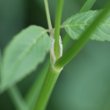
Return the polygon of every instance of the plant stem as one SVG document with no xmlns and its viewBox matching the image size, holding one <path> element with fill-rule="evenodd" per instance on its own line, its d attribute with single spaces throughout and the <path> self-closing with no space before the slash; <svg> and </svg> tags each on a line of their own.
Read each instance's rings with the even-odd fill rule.
<svg viewBox="0 0 110 110">
<path fill-rule="evenodd" d="M 43 82 L 41 89 L 39 93 L 39 95 L 37 99 L 37 104 L 36 102 L 35 110 L 44 110 L 46 107 L 50 96 L 57 80 L 59 75 L 61 71 L 61 69 L 57 69 L 54 67 L 54 63 L 51 63 L 48 71 Z M 52 36 L 53 32 L 50 32 L 50 36 L 54 38 L 55 44 L 54 46 L 55 48 L 52 47 L 52 48 L 54 51 L 56 59 L 59 58 L 60 54 L 61 53 L 59 52 L 63 50 L 60 50 L 60 47 L 59 43 L 60 39 L 60 27 L 62 12 L 63 8 L 63 4 L 64 0 L 59 0 L 57 1 L 58 5 L 57 11 L 56 13 L 55 28 L 55 34 L 56 35 Z M 52 28 L 51 23 L 49 11 L 48 4 L 47 0 L 44 0 L 45 4 L 46 13 L 47 17 L 48 25 L 50 29 Z"/>
<path fill-rule="evenodd" d="M 71 40 L 68 34 L 65 34 L 64 38 L 63 39 L 63 47 L 64 51 L 67 49 L 68 45 L 68 43 L 69 45 Z"/>
<path fill-rule="evenodd" d="M 60 37 L 60 27 L 62 15 L 63 8 L 64 0 L 57 0 L 57 8 L 56 13 L 55 24 L 55 28 L 54 39 L 55 41 L 54 46 L 54 50 L 56 58 L 57 60 L 60 56 L 60 47 L 59 43 Z"/>
<path fill-rule="evenodd" d="M 35 108 L 37 103 L 38 97 L 40 93 L 40 90 L 43 84 L 45 78 L 48 71 L 49 64 L 50 60 L 48 59 L 46 62 L 46 64 L 44 64 L 43 68 L 39 74 L 39 75 L 36 79 L 36 80 L 31 88 L 26 96 L 26 102 L 29 104 L 27 105 L 31 108 L 30 109 L 34 110 L 32 109 Z M 63 46 L 66 47 L 68 43 L 68 40 L 70 40 L 70 36 L 69 38 L 68 35 L 66 35 L 63 40 Z"/>
<path fill-rule="evenodd" d="M 19 92 L 18 88 L 14 86 L 14 87 L 9 88 L 8 91 L 11 98 L 12 98 L 13 102 L 15 105 L 17 109 L 18 110 L 29 110 L 24 101 L 22 98 L 21 94 Z"/>
<path fill-rule="evenodd" d="M 96 1 L 97 0 L 87 0 L 84 5 L 81 9 L 80 12 L 84 12 L 90 10 L 93 6 Z"/>
<path fill-rule="evenodd" d="M 56 68 L 60 68 L 63 67 L 73 59 L 85 45 L 88 41 L 91 36 L 97 28 L 97 26 L 99 26 L 102 21 L 103 23 L 103 21 L 106 17 L 108 14 L 109 12 L 110 14 L 110 2 L 100 14 L 88 28 L 88 29 L 85 30 L 85 31 L 75 43 L 75 44 L 72 45 L 65 53 L 58 61 L 57 59 L 56 65 L 55 63 Z"/>
<path fill-rule="evenodd" d="M 50 60 L 48 60 L 50 59 L 46 60 L 46 62 L 42 68 L 43 68 L 39 74 L 39 75 L 36 79 L 34 83 L 30 89 L 27 95 L 26 96 L 26 101 L 31 110 L 33 110 L 33 109 L 35 106 L 37 102 L 38 97 L 40 93 L 40 90 L 43 84 L 43 82 L 45 78 L 48 71 L 49 65 L 50 61 L 49 63 Z"/>
<path fill-rule="evenodd" d="M 49 8 L 48 0 L 44 0 L 45 8 L 47 20 L 48 26 L 50 31 L 51 29 L 52 31 L 52 26 L 51 19 L 50 15 Z"/>
<path fill-rule="evenodd" d="M 46 76 L 43 84 L 38 98 L 36 106 L 34 110 L 45 110 L 46 107 L 51 94 L 57 80 L 60 72 L 62 71 L 60 70 L 56 70 L 56 69 L 51 67 L 51 64 L 50 67 Z"/>
</svg>

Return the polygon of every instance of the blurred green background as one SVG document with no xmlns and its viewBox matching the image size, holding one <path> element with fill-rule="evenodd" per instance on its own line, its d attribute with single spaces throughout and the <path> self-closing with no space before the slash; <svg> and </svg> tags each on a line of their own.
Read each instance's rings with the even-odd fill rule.
<svg viewBox="0 0 110 110">
<path fill-rule="evenodd" d="M 86 46 L 75 59 L 75 60 L 70 63 L 63 71 L 58 81 L 51 98 L 48 105 L 47 110 L 110 110 L 110 42 L 102 42 L 90 41 Z M 44 7 L 43 0 L 0 0 L 0 48 L 3 50 L 13 37 L 15 35 L 24 28 L 30 25 L 34 24 L 43 26 L 47 28 L 47 24 L 46 19 Z M 65 4 L 63 14 L 63 21 L 68 17 L 78 12 L 82 5 L 84 4 L 85 0 L 65 0 Z M 39 72 L 42 65 L 40 65 L 38 69 L 29 76 L 19 83 L 18 86 L 24 97 L 28 91 L 30 87 L 33 83 Z M 13 103 L 8 94 L 7 91 L 1 95 L 0 96 L 0 110 L 15 110 Z M 49 0 L 51 13 L 53 24 L 54 26 L 54 20 L 55 16 L 56 4 L 55 6 L 57 0 Z M 93 9 L 99 9 L 103 8 L 104 5 L 107 0 L 97 0 L 96 4 L 94 5 Z"/>
</svg>

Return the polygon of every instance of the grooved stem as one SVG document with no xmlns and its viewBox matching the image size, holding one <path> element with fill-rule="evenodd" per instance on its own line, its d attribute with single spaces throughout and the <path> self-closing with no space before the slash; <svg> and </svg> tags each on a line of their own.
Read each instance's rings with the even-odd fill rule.
<svg viewBox="0 0 110 110">
<path fill-rule="evenodd" d="M 45 110 L 46 107 L 51 94 L 55 85 L 57 80 L 60 73 L 60 71 L 56 71 L 56 69 L 55 69 L 50 66 L 49 71 L 48 69 L 48 74 L 46 76 L 43 84 L 38 98 L 36 106 L 34 110 Z"/>
</svg>

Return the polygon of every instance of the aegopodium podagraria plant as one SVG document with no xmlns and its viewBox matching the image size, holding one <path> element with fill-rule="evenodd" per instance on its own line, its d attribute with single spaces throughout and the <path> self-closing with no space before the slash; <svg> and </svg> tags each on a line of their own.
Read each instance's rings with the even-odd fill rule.
<svg viewBox="0 0 110 110">
<path fill-rule="evenodd" d="M 55 27 L 52 26 L 49 10 L 49 7 L 48 0 L 44 0 L 46 15 L 47 17 L 48 29 L 46 29 L 42 27 L 34 25 L 28 27 L 18 34 L 17 34 L 6 48 L 3 54 L 1 52 L 0 57 L 0 69 L 1 77 L 0 90 L 2 94 L 7 89 L 15 105 L 18 110 L 45 110 L 50 96 L 52 92 L 58 78 L 61 72 L 64 68 L 79 52 L 86 44 L 89 40 L 106 41 L 110 41 L 110 26 L 108 25 L 110 22 L 110 2 L 108 2 L 106 6 L 101 10 L 90 10 L 96 1 L 97 0 L 86 0 L 85 5 L 81 8 L 80 12 L 73 16 L 69 18 L 63 23 L 61 23 L 63 10 L 64 0 L 57 0 L 57 7 L 55 21 Z M 40 76 L 39 76 L 37 81 L 33 84 L 25 99 L 23 99 L 18 89 L 15 85 L 24 78 L 30 73 L 32 73 L 41 62 L 43 62 L 45 57 L 50 50 L 50 59 L 48 59 L 46 63 L 42 69 Z M 67 52 L 63 52 L 63 48 L 67 45 L 62 43 L 62 37 L 66 38 L 71 37 L 74 41 L 75 39 L 75 43 L 70 46 L 66 51 Z M 60 33 L 62 29 L 64 29 L 66 33 L 65 37 L 63 36 L 61 37 Z"/>
</svg>

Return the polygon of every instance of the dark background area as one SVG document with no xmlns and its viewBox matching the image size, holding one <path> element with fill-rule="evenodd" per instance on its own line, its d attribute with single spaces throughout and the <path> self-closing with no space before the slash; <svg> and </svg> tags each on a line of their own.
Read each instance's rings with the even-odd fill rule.
<svg viewBox="0 0 110 110">
<path fill-rule="evenodd" d="M 51 98 L 49 103 L 48 106 L 47 110 L 109 110 L 110 108 L 110 42 L 104 42 L 90 41 L 86 46 L 75 59 L 75 60 L 70 63 L 63 71 L 58 81 Z M 0 48 L 3 50 L 8 44 L 15 35 L 23 29 L 30 25 L 39 25 L 44 27 L 47 28 L 47 24 L 44 7 L 43 0 L 0 0 Z M 65 4 L 63 14 L 63 21 L 70 16 L 78 12 L 83 4 L 84 4 L 85 0 L 65 0 Z M 27 92 L 28 92 L 29 88 L 33 83 L 39 72 L 42 64 L 41 64 L 37 70 L 18 84 L 20 90 L 22 93 L 24 97 Z M 9 96 L 7 91 L 1 95 L 0 96 L 0 110 L 15 110 L 13 103 Z M 49 0 L 52 20 L 54 26 L 54 22 L 56 5 L 55 5 L 57 0 Z M 97 1 L 93 8 L 94 10 L 103 8 L 104 5 L 107 0 L 97 0 Z"/>
</svg>

